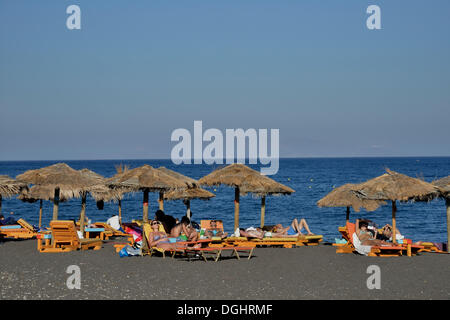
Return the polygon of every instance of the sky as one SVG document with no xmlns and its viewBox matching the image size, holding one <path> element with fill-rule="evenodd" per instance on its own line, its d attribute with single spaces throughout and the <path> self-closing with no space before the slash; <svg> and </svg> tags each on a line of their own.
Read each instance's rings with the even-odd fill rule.
<svg viewBox="0 0 450 320">
<path fill-rule="evenodd" d="M 168 159 L 175 143 L 170 140 L 173 129 L 184 128 L 193 131 L 194 120 L 202 120 L 204 129 L 280 129 L 280 157 L 432 156 L 450 156 L 450 25 L 448 0 L 420 1 L 302 0 L 188 0 L 81 1 L 73 0 L 0 0 L 0 160 Z M 369 30 L 366 25 L 368 6 L 374 4 L 381 8 L 381 30 Z M 74 4 L 81 8 L 81 30 L 68 30 L 66 8 Z"/>
</svg>

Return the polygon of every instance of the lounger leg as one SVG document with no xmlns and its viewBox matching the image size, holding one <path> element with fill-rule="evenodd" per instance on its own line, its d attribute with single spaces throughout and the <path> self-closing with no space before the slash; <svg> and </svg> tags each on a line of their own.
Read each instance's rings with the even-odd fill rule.
<svg viewBox="0 0 450 320">
<path fill-rule="evenodd" d="M 216 256 L 215 262 L 217 262 L 220 258 L 222 250 L 218 250 L 218 252 Z"/>
<path fill-rule="evenodd" d="M 240 260 L 240 257 L 238 252 L 235 248 L 233 251 L 236 255 L 237 259 Z"/>
</svg>

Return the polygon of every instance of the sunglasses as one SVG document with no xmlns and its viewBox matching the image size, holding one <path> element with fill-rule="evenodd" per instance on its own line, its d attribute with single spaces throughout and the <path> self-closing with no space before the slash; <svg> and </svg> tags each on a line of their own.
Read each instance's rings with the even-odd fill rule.
<svg viewBox="0 0 450 320">
<path fill-rule="evenodd" d="M 151 225 L 158 225 L 161 223 L 157 222 L 152 222 Z"/>
</svg>

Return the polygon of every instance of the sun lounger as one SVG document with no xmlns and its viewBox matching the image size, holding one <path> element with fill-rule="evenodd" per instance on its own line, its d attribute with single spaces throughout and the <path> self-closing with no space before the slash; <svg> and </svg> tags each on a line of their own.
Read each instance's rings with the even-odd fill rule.
<svg viewBox="0 0 450 320">
<path fill-rule="evenodd" d="M 444 247 L 443 250 L 436 245 L 435 243 L 429 242 L 420 242 L 420 246 L 422 246 L 422 249 L 419 250 L 419 252 L 423 252 L 442 253 L 448 253 L 447 250 L 446 252 Z"/>
<path fill-rule="evenodd" d="M 30 224 L 23 219 L 19 219 L 17 222 L 17 225 L 10 225 L 0 226 L 0 236 L 4 238 L 23 239 L 31 239 L 36 237 L 37 233 L 31 224 Z"/>
<path fill-rule="evenodd" d="M 107 240 L 113 237 L 126 237 L 131 239 L 132 241 L 133 237 L 132 235 L 115 229 L 111 227 L 111 226 L 104 222 L 97 222 L 93 224 L 93 225 L 98 228 L 102 228 L 105 230 L 101 233 L 100 234 L 100 238 L 103 240 Z"/>
<path fill-rule="evenodd" d="M 276 247 L 291 248 L 301 246 L 314 246 L 319 244 L 323 239 L 323 235 L 314 235 L 310 236 L 304 235 L 300 235 L 296 237 L 264 237 L 263 239 L 240 237 L 229 237 L 224 240 L 230 244 L 243 246 L 266 247 Z"/>
<path fill-rule="evenodd" d="M 348 241 L 348 250 L 352 249 L 351 252 L 357 252 L 364 255 L 371 256 L 379 256 L 383 257 L 396 256 L 401 256 L 406 249 L 405 247 L 396 245 L 388 246 L 371 246 L 361 245 L 358 238 L 356 234 L 356 228 L 354 223 L 350 223 L 348 222 L 346 226 Z"/>
<path fill-rule="evenodd" d="M 84 250 L 90 249 L 97 250 L 101 249 L 103 241 L 99 239 L 80 239 L 78 236 L 77 230 L 73 221 L 55 220 L 50 222 L 51 233 L 40 233 L 38 236 L 38 250 L 41 252 L 65 252 L 77 250 L 79 249 Z"/>
</svg>

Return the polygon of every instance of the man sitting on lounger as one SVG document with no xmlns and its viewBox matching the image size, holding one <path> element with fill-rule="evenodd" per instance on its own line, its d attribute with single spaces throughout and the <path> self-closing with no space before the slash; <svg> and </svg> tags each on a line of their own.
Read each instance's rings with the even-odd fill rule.
<svg viewBox="0 0 450 320">
<path fill-rule="evenodd" d="M 304 234 L 301 232 L 303 228 L 307 231 L 307 235 L 314 235 L 310 230 L 308 225 L 305 219 L 300 219 L 300 224 L 296 218 L 292 221 L 290 227 L 284 227 L 280 224 L 278 224 L 274 227 L 272 235 L 274 237 L 296 237 L 300 235 Z"/>
<path fill-rule="evenodd" d="M 205 230 L 205 236 L 209 238 L 215 237 L 219 237 L 223 239 L 228 235 L 228 233 L 224 233 L 217 225 L 217 220 L 211 220 L 210 225 L 210 227 Z"/>
<path fill-rule="evenodd" d="M 180 223 L 176 224 L 172 229 L 169 236 L 173 237 L 178 238 L 182 240 L 193 241 L 197 241 L 198 239 L 198 234 L 194 228 L 190 225 L 190 221 L 188 217 L 187 216 L 183 216 Z M 180 238 L 182 236 L 182 232 L 185 235 L 186 239 Z"/>
</svg>

